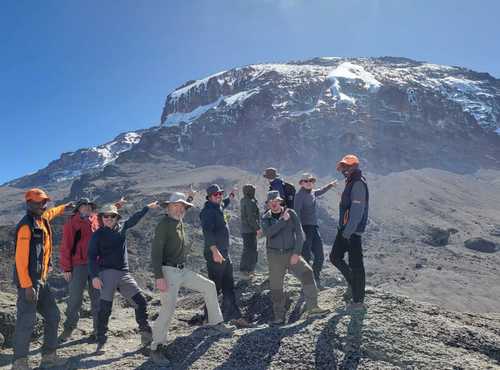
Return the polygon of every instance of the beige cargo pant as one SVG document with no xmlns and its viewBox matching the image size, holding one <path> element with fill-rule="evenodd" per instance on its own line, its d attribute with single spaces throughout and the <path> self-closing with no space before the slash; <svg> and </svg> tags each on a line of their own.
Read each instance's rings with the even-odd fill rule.
<svg viewBox="0 0 500 370">
<path fill-rule="evenodd" d="M 272 305 L 273 303 L 274 319 L 279 320 L 285 318 L 285 297 L 283 288 L 284 284 L 284 278 L 287 270 L 293 274 L 302 284 L 306 305 L 306 309 L 317 307 L 318 294 L 316 285 L 314 279 L 312 269 L 301 256 L 299 260 L 294 266 L 289 263 L 292 255 L 292 251 L 283 252 L 275 251 L 268 249 L 267 254 L 269 269 L 269 275 L 271 295 Z"/>
<path fill-rule="evenodd" d="M 156 350 L 159 344 L 167 345 L 168 329 L 175 310 L 179 289 L 183 287 L 203 294 L 208 313 L 208 321 L 209 325 L 214 325 L 223 321 L 223 317 L 221 311 L 218 301 L 215 284 L 211 281 L 204 277 L 187 269 L 180 269 L 168 266 L 163 266 L 163 274 L 167 282 L 168 290 L 160 295 L 161 307 L 157 320 L 153 323 L 152 330 L 153 341 L 151 345 L 151 350 Z"/>
</svg>

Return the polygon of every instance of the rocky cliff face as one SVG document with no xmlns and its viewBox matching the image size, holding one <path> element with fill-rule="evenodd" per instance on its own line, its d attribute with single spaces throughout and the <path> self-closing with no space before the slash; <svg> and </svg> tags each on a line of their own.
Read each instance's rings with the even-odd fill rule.
<svg viewBox="0 0 500 370">
<path fill-rule="evenodd" d="M 144 161 L 151 160 L 151 155 L 168 155 L 196 166 L 211 164 L 229 165 L 260 172 L 262 168 L 271 164 L 286 172 L 294 172 L 306 168 L 324 175 L 333 172 L 336 160 L 346 152 L 356 152 L 362 159 L 365 168 L 378 174 L 415 168 L 432 167 L 461 173 L 474 171 L 481 167 L 500 168 L 500 81 L 485 73 L 479 73 L 464 68 L 417 62 L 406 58 L 321 58 L 283 64 L 257 64 L 221 72 L 197 81 L 190 81 L 167 96 L 161 119 L 162 127 L 123 134 L 111 142 L 98 147 L 65 154 L 37 173 L 12 181 L 9 185 L 23 187 L 74 178 L 99 169 L 121 158 L 138 158 Z"/>
<path fill-rule="evenodd" d="M 308 61 L 274 64 L 251 65 L 219 73 L 198 81 L 192 81 L 168 95 L 162 116 L 163 126 L 178 126 L 160 131 L 161 149 L 201 165 L 209 163 L 230 164 L 257 171 L 270 162 L 290 173 L 306 167 L 324 173 L 332 172 L 336 158 L 347 152 L 356 152 L 362 157 L 365 167 L 374 172 L 384 173 L 412 168 L 432 167 L 461 172 L 472 171 L 481 166 L 496 167 L 500 166 L 500 82 L 487 74 L 474 72 L 463 68 L 430 64 L 399 58 L 319 58 Z"/>
</svg>

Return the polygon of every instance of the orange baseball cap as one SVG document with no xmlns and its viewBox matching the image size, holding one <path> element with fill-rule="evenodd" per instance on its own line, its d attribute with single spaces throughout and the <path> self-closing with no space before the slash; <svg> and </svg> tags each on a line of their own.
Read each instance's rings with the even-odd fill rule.
<svg viewBox="0 0 500 370">
<path fill-rule="evenodd" d="M 359 159 L 356 155 L 350 154 L 349 154 L 345 156 L 337 163 L 337 170 L 342 165 L 350 166 L 359 165 Z"/>
<path fill-rule="evenodd" d="M 32 188 L 25 193 L 25 200 L 28 201 L 40 202 L 45 200 L 49 201 L 51 200 L 47 194 L 46 193 L 46 192 L 41 189 L 37 188 Z"/>
</svg>

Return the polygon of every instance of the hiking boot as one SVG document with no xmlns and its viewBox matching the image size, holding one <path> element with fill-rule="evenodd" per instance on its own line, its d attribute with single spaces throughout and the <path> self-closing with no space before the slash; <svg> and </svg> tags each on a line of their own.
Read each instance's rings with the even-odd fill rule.
<svg viewBox="0 0 500 370">
<path fill-rule="evenodd" d="M 29 367 L 28 362 L 28 358 L 24 357 L 26 358 L 20 358 L 14 361 L 11 368 L 13 370 L 31 370 L 33 369 Z"/>
<path fill-rule="evenodd" d="M 152 342 L 152 335 L 151 331 L 143 330 L 144 331 L 140 331 L 141 341 L 141 345 L 142 347 L 146 347 L 150 345 Z"/>
<path fill-rule="evenodd" d="M 72 334 L 73 330 L 74 329 L 69 329 L 65 328 L 59 337 L 59 342 L 62 343 L 63 343 L 69 340 Z"/>
<path fill-rule="evenodd" d="M 156 365 L 162 367 L 171 365 L 170 364 L 170 362 L 163 352 L 159 347 L 157 350 L 155 350 L 151 351 L 150 358 L 152 362 Z"/>
<path fill-rule="evenodd" d="M 346 306 L 346 310 L 358 312 L 366 310 L 366 308 L 363 302 L 353 302 Z"/>
<path fill-rule="evenodd" d="M 100 342 L 98 341 L 95 352 L 97 354 L 104 354 L 106 350 L 106 342 Z"/>
<path fill-rule="evenodd" d="M 350 285 L 348 285 L 345 292 L 344 292 L 343 296 L 343 300 L 346 302 L 350 302 L 352 299 L 352 290 Z"/>
<path fill-rule="evenodd" d="M 244 271 L 240 271 L 240 280 L 243 281 L 249 281 L 251 278 L 251 276 L 249 272 Z"/>
<path fill-rule="evenodd" d="M 282 326 L 286 324 L 286 322 L 284 318 L 276 318 L 271 321 L 269 325 L 273 327 L 277 327 Z"/>
<path fill-rule="evenodd" d="M 317 306 L 306 311 L 307 313 L 307 317 L 316 317 L 323 316 L 331 312 L 330 311 L 329 309 L 324 309 Z"/>
<path fill-rule="evenodd" d="M 50 368 L 55 367 L 61 367 L 67 364 L 67 359 L 58 356 L 56 351 L 51 352 L 46 354 L 42 354 L 42 357 L 40 367 L 42 369 Z"/>
<path fill-rule="evenodd" d="M 229 325 L 223 322 L 220 322 L 220 323 L 213 325 L 208 325 L 207 327 L 216 331 L 223 334 L 232 334 L 235 329 L 236 329 L 235 326 Z"/>
<path fill-rule="evenodd" d="M 231 320 L 230 324 L 234 325 L 237 328 L 249 328 L 253 326 L 244 318 L 240 318 L 238 319 Z"/>
</svg>

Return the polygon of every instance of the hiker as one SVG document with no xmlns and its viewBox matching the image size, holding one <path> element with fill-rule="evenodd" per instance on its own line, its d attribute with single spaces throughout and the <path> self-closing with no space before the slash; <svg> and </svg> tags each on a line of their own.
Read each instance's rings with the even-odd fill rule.
<svg viewBox="0 0 500 370">
<path fill-rule="evenodd" d="M 64 365 L 67 361 L 57 355 L 57 338 L 60 313 L 48 282 L 48 275 L 51 269 L 53 234 L 50 222 L 57 217 L 62 215 L 64 211 L 73 207 L 72 202 L 48 209 L 46 204 L 51 200 L 43 189 L 33 188 L 25 193 L 27 212 L 16 227 L 14 278 L 14 283 L 17 287 L 18 294 L 16 306 L 17 311 L 15 332 L 13 346 L 14 352 L 12 369 L 19 370 L 30 369 L 28 362 L 29 347 L 36 320 L 36 311 L 44 318 L 44 340 L 42 351 L 41 367 L 45 368 Z"/>
<path fill-rule="evenodd" d="M 305 234 L 305 241 L 303 246 L 302 255 L 308 264 L 313 259 L 312 266 L 317 287 L 321 289 L 320 275 L 324 261 L 324 257 L 323 242 L 319 230 L 317 212 L 317 198 L 321 196 L 331 189 L 336 186 L 336 179 L 320 189 L 313 189 L 317 179 L 309 173 L 303 173 L 299 182 L 300 189 L 297 193 L 294 200 L 294 209 L 301 222 L 302 227 Z"/>
<path fill-rule="evenodd" d="M 173 193 L 165 204 L 166 208 L 166 214 L 160 221 L 156 228 L 151 253 L 152 264 L 156 288 L 160 291 L 161 307 L 158 318 L 153 324 L 152 332 L 153 340 L 151 346 L 151 355 L 153 362 L 161 366 L 167 366 L 169 362 L 160 349 L 161 345 L 167 344 L 169 326 L 175 311 L 179 288 L 184 287 L 203 294 L 208 314 L 208 324 L 213 328 L 224 333 L 228 333 L 232 330 L 223 323 L 223 318 L 218 301 L 216 287 L 214 282 L 192 271 L 186 267 L 186 258 L 190 251 L 185 239 L 185 231 L 183 221 L 186 211 L 193 205 L 184 193 Z"/>
<path fill-rule="evenodd" d="M 243 250 L 240 265 L 240 275 L 243 280 L 248 280 L 254 272 L 258 258 L 257 245 L 257 239 L 261 236 L 260 223 L 260 215 L 257 201 L 255 198 L 255 186 L 250 184 L 243 185 L 243 197 L 240 202 L 241 222 L 241 233 L 243 241 Z"/>
<path fill-rule="evenodd" d="M 365 293 L 365 274 L 362 250 L 361 237 L 367 225 L 369 204 L 369 193 L 367 183 L 359 167 L 359 159 L 354 155 L 350 154 L 342 158 L 337 164 L 337 170 L 343 174 L 346 180 L 345 188 L 342 194 L 339 209 L 339 222 L 337 235 L 330 255 L 330 259 L 333 265 L 337 267 L 344 277 L 348 285 L 344 298 L 348 302 L 352 297 L 352 302 L 348 307 L 354 309 L 363 309 L 363 305 Z M 347 251 L 349 258 L 349 265 L 344 260 L 344 256 Z"/>
<path fill-rule="evenodd" d="M 81 198 L 76 204 L 73 215 L 68 219 L 63 228 L 62 243 L 60 249 L 60 257 L 59 262 L 65 279 L 69 284 L 69 295 L 66 312 L 66 319 L 63 332 L 60 337 L 61 342 L 68 340 L 76 327 L 79 319 L 79 314 L 82 304 L 84 290 L 88 284 L 88 291 L 91 303 L 91 309 L 93 320 L 93 332 L 90 339 L 95 341 L 97 330 L 97 315 L 99 299 L 99 291 L 93 288 L 88 268 L 88 246 L 93 232 L 99 228 L 99 223 L 95 212 L 96 208 L 96 204 L 87 198 Z"/>
<path fill-rule="evenodd" d="M 218 295 L 222 292 L 223 298 L 222 312 L 225 321 L 237 320 L 234 323 L 240 326 L 245 326 L 248 324 L 245 320 L 241 318 L 241 313 L 236 301 L 234 286 L 233 267 L 229 252 L 229 230 L 224 211 L 235 197 L 234 191 L 229 196 L 224 199 L 224 191 L 216 184 L 211 184 L 206 191 L 206 201 L 200 214 L 200 218 L 204 237 L 204 256 L 206 260 L 209 279 L 215 283 Z"/>
<path fill-rule="evenodd" d="M 284 204 L 288 208 L 294 209 L 294 199 L 296 192 L 295 187 L 291 184 L 281 179 L 279 174 L 276 169 L 272 167 L 265 169 L 263 176 L 269 181 L 269 192 L 274 190 L 279 192 L 281 198 L 284 199 Z"/>
<path fill-rule="evenodd" d="M 269 191 L 267 197 L 270 209 L 262 216 L 262 230 L 267 239 L 267 254 L 269 269 L 269 278 L 274 317 L 270 325 L 285 325 L 286 314 L 285 309 L 285 297 L 283 289 L 284 279 L 287 269 L 301 282 L 306 302 L 306 312 L 309 317 L 319 316 L 330 312 L 317 306 L 318 293 L 311 268 L 301 256 L 304 238 L 299 218 L 293 209 L 282 207 L 282 199 L 278 191 Z"/>
<path fill-rule="evenodd" d="M 100 291 L 97 330 L 97 353 L 103 352 L 107 339 L 108 324 L 112 309 L 114 294 L 116 290 L 131 303 L 135 306 L 135 316 L 140 332 L 142 346 L 148 346 L 151 341 L 151 329 L 148 323 L 147 303 L 143 294 L 129 271 L 126 237 L 127 230 L 133 227 L 145 216 L 149 209 L 160 207 L 157 201 L 149 204 L 141 210 L 132 215 L 127 221 L 119 223 L 121 217 L 116 205 L 112 204 L 103 206 L 98 213 L 99 221 L 102 225 L 92 236 L 89 246 L 88 255 L 88 265 L 93 287 Z"/>
</svg>

